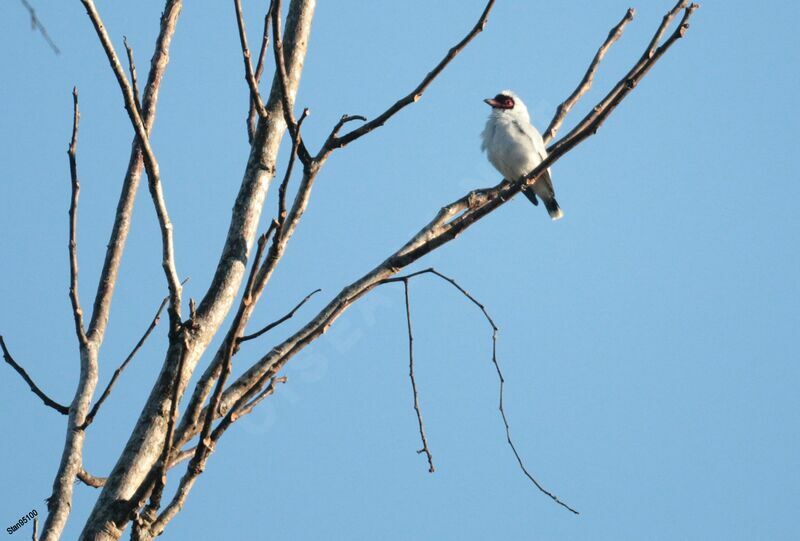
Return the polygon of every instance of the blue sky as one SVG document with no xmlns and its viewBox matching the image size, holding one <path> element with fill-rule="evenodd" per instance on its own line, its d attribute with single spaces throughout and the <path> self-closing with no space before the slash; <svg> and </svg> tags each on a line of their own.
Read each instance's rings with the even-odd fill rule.
<svg viewBox="0 0 800 541">
<path fill-rule="evenodd" d="M 800 323 L 800 283 L 796 93 L 800 91 L 796 3 L 776 0 L 766 8 L 740 1 L 704 1 L 685 40 L 677 43 L 597 134 L 552 168 L 564 220 L 552 224 L 543 210 L 516 199 L 420 263 L 455 277 L 487 307 L 500 328 L 498 354 L 506 375 L 506 408 L 519 450 L 539 481 L 583 513 L 576 518 L 538 493 L 521 474 L 503 436 L 487 322 L 447 285 L 424 277 L 412 283 L 418 385 L 436 472 L 429 475 L 419 444 L 409 385 L 402 286 L 385 286 L 358 303 L 285 370 L 290 382 L 227 434 L 165 539 L 797 539 L 800 487 L 800 369 L 796 336 Z M 487 27 L 422 98 L 381 129 L 333 155 L 319 178 L 311 205 L 251 324 L 254 328 L 278 317 L 314 288 L 324 289 L 290 323 L 241 351 L 235 370 L 241 369 L 308 318 L 339 290 L 398 247 L 445 203 L 499 178 L 479 150 L 479 135 L 488 112 L 481 99 L 510 87 L 524 98 L 540 130 L 582 75 L 597 47 L 630 4 L 616 1 L 531 2 L 499 0 Z M 12 352 L 51 396 L 66 403 L 74 392 L 78 362 L 67 294 L 68 145 L 73 84 L 79 87 L 82 115 L 78 159 L 82 188 L 79 216 L 80 285 L 84 307 L 91 304 L 132 136 L 115 81 L 80 4 L 36 2 L 37 11 L 63 52 L 57 57 L 30 27 L 21 3 L 1 5 L 4 84 L 0 86 L 0 230 L 4 263 L 0 268 L 0 329 Z M 175 231 L 178 270 L 191 278 L 184 295 L 201 298 L 215 266 L 247 154 L 244 124 L 247 95 L 232 7 L 228 1 L 187 4 L 179 23 L 153 135 Z M 483 1 L 348 2 L 320 2 L 297 102 L 313 111 L 303 130 L 314 149 L 343 112 L 373 117 L 413 86 L 477 20 Z M 45 408 L 6 365 L 2 370 L 0 506 L 4 528 L 34 507 L 43 514 L 65 435 L 62 417 Z M 101 357 L 101 386 L 144 330 L 165 291 L 153 205 L 142 190 Z M 84 463 L 96 475 L 105 475 L 115 461 L 156 375 L 166 340 L 161 326 L 129 368 L 88 435 Z M 648 0 L 600 68 L 593 90 L 569 116 L 567 126 L 584 114 L 639 56 L 671 2 Z M 161 2 L 97 3 L 119 50 L 127 34 L 144 78 L 158 24 Z M 79 485 L 64 539 L 75 539 L 97 493 Z M 264 2 L 245 2 L 252 43 L 257 41 Z M 266 215 L 277 206 L 271 191 Z"/>
</svg>

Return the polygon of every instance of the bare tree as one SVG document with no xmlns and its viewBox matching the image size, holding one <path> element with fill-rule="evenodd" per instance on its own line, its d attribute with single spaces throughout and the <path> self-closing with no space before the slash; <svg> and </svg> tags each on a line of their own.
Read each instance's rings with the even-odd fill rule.
<svg viewBox="0 0 800 541">
<path fill-rule="evenodd" d="M 548 146 L 549 157 L 522 179 L 504 179 L 495 186 L 473 191 L 444 206 L 413 237 L 354 282 L 346 285 L 293 335 L 271 347 L 239 377 L 230 382 L 231 364 L 242 342 L 254 340 L 294 315 L 315 290 L 281 319 L 261 329 L 247 333 L 248 323 L 310 202 L 315 180 L 333 153 L 377 129 L 417 100 L 464 48 L 484 30 L 496 0 L 489 0 L 473 26 L 415 86 L 373 119 L 344 114 L 316 152 L 309 149 L 301 133 L 308 109 L 297 116 L 294 109 L 315 10 L 315 0 L 290 0 L 283 30 L 281 0 L 273 0 L 266 14 L 255 67 L 250 53 L 240 0 L 233 0 L 250 100 L 246 123 L 251 149 L 215 274 L 199 304 L 183 302 L 181 275 L 175 265 L 172 225 L 163 192 L 158 160 L 150 144 L 161 82 L 168 64 L 170 44 L 181 12 L 182 0 L 166 0 L 149 74 L 140 95 L 133 52 L 125 42 L 127 71 L 92 0 L 81 0 L 117 81 L 134 132 L 133 145 L 88 325 L 80 304 L 76 238 L 79 183 L 77 155 L 79 120 L 78 92 L 74 90 L 73 130 L 68 152 L 72 190 L 69 211 L 70 299 L 80 354 L 80 378 L 70 405 L 58 404 L 37 386 L 0 339 L 4 357 L 46 405 L 67 416 L 67 434 L 40 538 L 47 541 L 60 538 L 70 513 L 75 480 L 102 489 L 80 537 L 85 540 L 119 539 L 130 522 L 132 539 L 148 540 L 160 535 L 181 509 L 224 432 L 287 381 L 279 372 L 297 353 L 321 336 L 345 310 L 379 285 L 402 282 L 405 290 L 410 372 L 422 445 L 432 473 L 434 465 L 419 407 L 413 368 L 413 338 L 408 281 L 426 273 L 447 281 L 483 312 L 495 342 L 497 327 L 484 307 L 454 280 L 431 268 L 399 277 L 399 272 L 448 242 L 514 197 L 524 186 L 534 184 L 541 173 L 595 132 L 645 75 L 685 32 L 697 5 L 681 0 L 667 12 L 646 48 L 631 68 L 567 134 Z M 99 377 L 98 352 L 104 340 L 111 302 L 132 217 L 133 202 L 144 169 L 161 233 L 162 263 L 168 293 L 141 339 L 113 376 L 98 399 L 94 399 Z M 141 414 L 112 471 L 99 478 L 84 470 L 82 456 L 87 432 L 120 375 L 157 324 L 166 307 L 169 341 L 160 371 Z M 574 92 L 559 107 L 544 134 L 546 144 L 555 138 L 572 107 L 588 92 L 601 59 L 635 16 L 630 8 L 608 34 Z M 268 190 L 278 170 L 277 155 L 285 131 L 291 137 L 291 153 L 278 186 L 278 208 L 266 232 L 259 236 L 257 229 Z M 259 84 L 270 48 L 276 65 L 269 93 L 263 98 Z M 570 511 L 576 512 L 539 484 L 525 466 L 509 435 L 508 441 L 524 473 L 543 492 Z M 174 494 L 164 496 L 167 474 L 188 461 Z M 213 337 L 221 332 L 225 339 L 212 355 L 206 351 Z M 502 402 L 502 376 L 495 354 L 493 358 L 501 382 L 500 411 L 508 433 L 508 424 Z M 288 184 L 296 168 L 302 177 L 293 195 Z M 189 380 L 202 364 L 203 371 L 190 393 Z M 223 329 L 224 318 L 235 308 L 231 325 Z"/>
</svg>

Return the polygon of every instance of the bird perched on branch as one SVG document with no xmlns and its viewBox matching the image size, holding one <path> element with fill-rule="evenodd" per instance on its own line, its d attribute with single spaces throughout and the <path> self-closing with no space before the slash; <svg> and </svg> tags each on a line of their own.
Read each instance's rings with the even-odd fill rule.
<svg viewBox="0 0 800 541">
<path fill-rule="evenodd" d="M 516 181 L 529 173 L 547 157 L 547 151 L 541 135 L 531 123 L 527 108 L 520 98 L 510 90 L 504 90 L 493 98 L 483 100 L 493 108 L 482 133 L 482 144 L 481 149 L 487 152 L 487 156 L 492 165 L 509 181 Z M 564 214 L 556 201 L 549 167 L 533 185 L 524 187 L 522 192 L 534 205 L 538 205 L 537 196 L 541 198 L 552 220 L 560 219 Z"/>
</svg>

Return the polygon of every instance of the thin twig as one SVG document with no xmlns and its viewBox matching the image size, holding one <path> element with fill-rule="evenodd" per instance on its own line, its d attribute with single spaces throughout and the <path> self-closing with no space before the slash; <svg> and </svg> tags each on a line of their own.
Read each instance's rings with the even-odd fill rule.
<svg viewBox="0 0 800 541">
<path fill-rule="evenodd" d="M 50 36 L 45 27 L 41 22 L 31 4 L 26 0 L 21 0 L 21 4 L 28 10 L 30 17 L 32 29 L 38 30 L 55 54 L 60 54 L 60 50 Z"/>
<path fill-rule="evenodd" d="M 283 323 L 294 316 L 294 315 L 312 296 L 321 291 L 322 290 L 318 288 L 307 295 L 289 312 L 277 320 L 265 326 L 255 333 L 243 336 L 237 340 L 240 343 L 255 339 Z"/>
<path fill-rule="evenodd" d="M 496 0 L 489 0 L 477 22 L 472 29 L 465 37 L 449 50 L 445 56 L 423 79 L 416 88 L 396 102 L 376 118 L 340 137 L 335 137 L 330 143 L 329 150 L 342 147 L 381 126 L 395 114 L 408 105 L 419 100 L 427 88 L 433 81 L 447 66 L 484 28 L 488 20 L 489 14 Z"/>
<path fill-rule="evenodd" d="M 358 121 L 367 122 L 368 119 L 364 116 L 360 115 L 352 115 L 344 114 L 334 126 L 329 135 L 318 158 L 319 159 L 326 148 L 331 148 L 341 129 L 347 122 Z"/>
<path fill-rule="evenodd" d="M 77 171 L 76 153 L 80 114 L 78 103 L 78 93 L 75 86 L 72 93 L 73 97 L 73 123 L 71 139 L 68 149 L 71 183 L 71 195 L 69 211 L 69 241 L 68 245 L 70 272 L 69 296 L 71 303 L 76 334 L 82 347 L 88 343 L 83 320 L 83 311 L 80 304 L 78 289 L 77 225 L 77 214 L 80 186 Z"/>
<path fill-rule="evenodd" d="M 34 541 L 38 541 L 38 516 L 35 516 L 34 519 L 33 523 L 32 540 Z"/>
<path fill-rule="evenodd" d="M 561 500 L 554 494 L 543 487 L 530 473 L 526 467 L 511 437 L 509 424 L 503 407 L 504 389 L 504 379 L 497 358 L 496 352 L 497 334 L 499 329 L 489 314 L 484 305 L 475 298 L 452 278 L 447 276 L 432 268 L 428 268 L 403 276 L 399 276 L 385 280 L 381 283 L 391 283 L 401 281 L 405 283 L 412 278 L 424 274 L 432 274 L 448 282 L 472 303 L 479 308 L 492 329 L 492 361 L 496 369 L 499 380 L 499 409 L 506 431 L 507 441 L 515 456 L 522 471 L 537 488 L 541 492 L 549 497 L 558 504 L 575 514 L 580 513 Z"/>
<path fill-rule="evenodd" d="M 284 222 L 286 218 L 286 203 L 285 205 L 286 192 L 291 176 L 301 137 L 301 132 L 302 124 L 309 114 L 309 109 L 305 107 L 300 118 L 297 122 L 297 127 L 292 138 L 292 145 L 289 159 L 284 177 L 279 187 L 279 199 L 278 218 L 278 229 L 274 238 L 273 243 L 280 239 Z"/>
<path fill-rule="evenodd" d="M 126 36 L 124 36 L 123 41 L 127 56 L 129 65 L 129 71 L 131 78 L 132 89 L 134 98 L 134 103 L 138 113 L 143 119 L 144 117 L 140 100 L 140 93 L 138 87 L 138 81 L 132 48 L 128 44 Z"/>
<path fill-rule="evenodd" d="M 408 279 L 403 280 L 405 301 L 409 351 L 409 375 L 412 386 L 414 407 L 418 421 L 419 430 L 422 443 L 422 449 L 418 450 L 418 454 L 426 453 L 430 473 L 434 473 L 435 469 L 432 458 L 432 455 L 429 449 L 424 428 L 424 424 L 418 398 L 418 394 L 414 372 L 413 337 L 411 318 Z"/>
<path fill-rule="evenodd" d="M 241 0 L 234 0 L 234 4 L 240 41 L 245 69 L 245 78 L 250 90 L 251 100 L 255 105 L 256 112 L 262 117 L 267 117 L 267 112 L 259 92 L 251 62 L 251 57 L 248 45 L 245 25 L 242 13 Z"/>
<path fill-rule="evenodd" d="M 580 99 L 584 95 L 589 91 L 592 85 L 595 73 L 600 63 L 609 49 L 621 36 L 627 24 L 633 20 L 635 13 L 634 8 L 629 8 L 620 22 L 614 27 L 610 31 L 605 41 L 599 48 L 580 83 L 569 97 L 558 106 L 556 113 L 550 124 L 543 134 L 543 139 L 546 144 L 550 142 L 557 133 L 569 112 Z"/>
<path fill-rule="evenodd" d="M 32 392 L 42 400 L 44 404 L 54 409 L 58 412 L 64 415 L 69 415 L 69 407 L 63 405 L 55 401 L 46 395 L 33 381 L 26 371 L 14 359 L 8 350 L 1 334 L 0 336 L 0 346 L 2 349 L 3 357 L 8 364 L 17 371 L 23 379 L 29 386 Z"/>
<path fill-rule="evenodd" d="M 274 393 L 274 383 L 282 383 L 284 384 L 288 381 L 286 376 L 273 378 L 271 385 L 266 388 L 253 399 L 238 410 L 233 421 L 235 421 L 248 414 L 251 413 L 256 406 L 267 397 Z"/>
<path fill-rule="evenodd" d="M 91 410 L 81 428 L 84 429 L 90 425 L 103 403 L 109 396 L 118 378 L 143 345 L 158 324 L 160 320 L 161 313 L 168 302 L 169 298 L 165 297 L 160 304 L 153 319 L 143 335 L 135 345 L 133 349 L 113 374 L 107 386 L 100 397 Z"/>
</svg>

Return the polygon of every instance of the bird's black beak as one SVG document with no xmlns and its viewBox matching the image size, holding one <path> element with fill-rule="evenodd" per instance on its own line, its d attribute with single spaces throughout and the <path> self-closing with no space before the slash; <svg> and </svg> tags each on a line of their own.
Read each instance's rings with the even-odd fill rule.
<svg viewBox="0 0 800 541">
<path fill-rule="evenodd" d="M 494 108 L 499 108 L 503 106 L 496 100 L 492 98 L 488 98 L 483 100 L 484 102 Z"/>
</svg>

